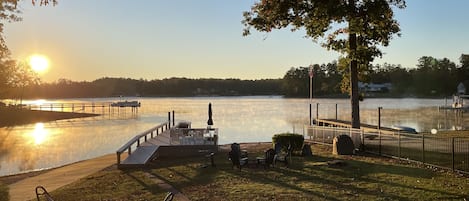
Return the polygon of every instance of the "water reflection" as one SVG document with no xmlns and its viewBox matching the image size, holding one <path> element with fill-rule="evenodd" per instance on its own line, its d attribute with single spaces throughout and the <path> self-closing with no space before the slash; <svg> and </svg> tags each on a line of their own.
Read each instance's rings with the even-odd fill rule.
<svg viewBox="0 0 469 201">
<path fill-rule="evenodd" d="M 192 122 L 192 127 L 206 127 L 207 117 L 207 103 L 212 102 L 214 126 L 220 129 L 219 144 L 227 144 L 235 142 L 247 142 L 272 141 L 272 134 L 287 132 L 303 133 L 303 126 L 309 122 L 309 99 L 286 99 L 279 97 L 199 97 L 195 98 L 137 98 L 143 104 L 136 114 L 126 110 L 103 111 L 98 107 L 95 112 L 102 116 L 79 119 L 71 119 L 20 126 L 9 128 L 0 128 L 0 175 L 13 174 L 23 171 L 54 167 L 104 155 L 112 153 L 134 136 L 160 123 L 167 121 L 167 115 L 169 111 L 175 111 L 177 121 L 185 120 Z M 377 106 L 383 106 L 381 121 L 382 126 L 400 125 L 416 128 L 419 132 L 428 131 L 434 128 L 440 129 L 460 125 L 469 125 L 469 119 L 467 114 L 459 122 L 452 113 L 439 112 L 435 106 L 444 105 L 444 100 L 420 99 L 368 99 L 360 103 L 362 123 L 377 124 L 378 120 Z M 318 118 L 337 118 L 350 121 L 350 102 L 346 99 L 315 99 L 319 104 Z M 101 99 L 46 100 L 47 103 L 77 103 L 112 102 L 120 99 L 105 98 Z M 314 103 L 312 113 L 315 119 L 316 113 L 316 106 Z M 77 106 L 74 112 L 92 112 L 82 110 Z M 336 113 L 336 102 L 338 109 Z"/>
<path fill-rule="evenodd" d="M 44 128 L 44 124 L 42 123 L 36 123 L 33 131 L 30 134 L 30 136 L 33 140 L 34 138 L 34 143 L 35 145 L 39 145 L 46 141 L 49 134 L 49 132 L 45 129 Z"/>
</svg>

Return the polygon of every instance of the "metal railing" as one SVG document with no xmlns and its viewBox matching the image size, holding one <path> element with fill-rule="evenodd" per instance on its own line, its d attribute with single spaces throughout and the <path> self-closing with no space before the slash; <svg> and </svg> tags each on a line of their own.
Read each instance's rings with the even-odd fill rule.
<svg viewBox="0 0 469 201">
<path fill-rule="evenodd" d="M 364 130 L 349 128 L 343 128 L 323 126 L 306 126 L 305 129 L 306 130 L 305 137 L 317 143 L 332 144 L 333 140 L 336 136 L 345 134 L 351 137 L 356 147 L 359 147 L 368 152 L 380 155 L 398 158 L 404 160 L 420 162 L 431 166 L 438 167 L 469 174 L 469 138 L 457 137 L 441 137 L 430 134 L 410 134 L 395 132 L 391 134 L 378 132 L 365 132 Z"/>
<path fill-rule="evenodd" d="M 137 135 L 134 137 L 120 148 L 116 151 L 117 159 L 117 165 L 119 165 L 121 161 L 121 154 L 125 152 L 127 149 L 129 155 L 133 154 L 132 153 L 132 147 L 136 148 L 140 146 L 141 140 L 143 137 L 143 142 L 147 142 L 147 140 L 155 137 L 167 130 L 170 129 L 170 122 L 166 122 L 156 126 L 148 130 L 141 133 L 141 134 Z"/>
</svg>

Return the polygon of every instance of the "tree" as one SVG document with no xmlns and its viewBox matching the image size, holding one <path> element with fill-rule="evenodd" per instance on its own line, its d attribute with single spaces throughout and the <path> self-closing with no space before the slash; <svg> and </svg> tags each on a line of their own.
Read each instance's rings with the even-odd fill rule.
<svg viewBox="0 0 469 201">
<path fill-rule="evenodd" d="M 18 4 L 19 0 L 1 0 L 0 3 L 0 94 L 3 93 L 6 88 L 13 87 L 11 84 L 16 82 L 12 81 L 22 75 L 15 75 L 14 73 L 22 72 L 25 69 L 21 69 L 25 66 L 21 65 L 16 65 L 16 61 L 11 58 L 11 54 L 7 46 L 3 36 L 4 22 L 12 22 L 21 21 L 21 17 L 18 16 L 21 12 L 18 8 Z M 56 5 L 58 0 L 32 0 L 33 5 L 39 3 L 40 6 L 45 6 L 51 4 Z"/>
<path fill-rule="evenodd" d="M 387 46 L 394 35 L 400 31 L 399 25 L 397 21 L 393 19 L 394 15 L 391 5 L 400 8 L 405 8 L 405 0 L 327 0 L 262 0 L 253 5 L 249 11 L 243 13 L 244 19 L 242 22 L 245 27 L 243 34 L 245 36 L 250 34 L 250 29 L 253 28 L 262 32 L 270 32 L 274 29 L 280 29 L 290 27 L 293 32 L 304 28 L 306 31 L 306 36 L 314 40 L 323 39 L 322 46 L 330 50 L 334 50 L 346 55 L 346 59 L 350 61 L 350 81 L 352 113 L 352 127 L 356 128 L 360 128 L 358 89 L 358 64 L 367 65 L 377 56 L 383 56 L 378 46 Z"/>
</svg>

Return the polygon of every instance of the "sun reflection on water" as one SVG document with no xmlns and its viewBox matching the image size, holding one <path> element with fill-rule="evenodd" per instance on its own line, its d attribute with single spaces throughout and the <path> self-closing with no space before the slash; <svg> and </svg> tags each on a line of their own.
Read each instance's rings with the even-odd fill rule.
<svg viewBox="0 0 469 201">
<path fill-rule="evenodd" d="M 34 130 L 32 131 L 31 136 L 34 141 L 35 146 L 36 145 L 39 145 L 43 143 L 47 140 L 49 134 L 48 130 L 45 129 L 43 123 L 36 123 L 35 126 Z"/>
</svg>

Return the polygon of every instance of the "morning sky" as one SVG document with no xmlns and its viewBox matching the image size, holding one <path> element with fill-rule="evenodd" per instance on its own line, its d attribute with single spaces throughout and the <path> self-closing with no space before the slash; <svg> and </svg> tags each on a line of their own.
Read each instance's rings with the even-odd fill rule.
<svg viewBox="0 0 469 201">
<path fill-rule="evenodd" d="M 173 77 L 202 78 L 231 78 L 250 79 L 281 78 L 291 67 L 306 66 L 317 63 L 327 63 L 337 59 L 339 54 L 326 50 L 319 45 L 304 37 L 304 31 L 276 30 L 270 33 L 259 33 L 253 30 L 251 36 L 243 37 L 242 12 L 248 10 L 255 1 L 237 0 L 173 0 L 169 1 L 151 0 L 142 1 L 116 0 L 60 0 L 57 6 L 33 7 L 30 1 L 21 1 L 20 7 L 24 21 L 5 24 L 5 38 L 14 59 L 25 60 L 32 54 L 40 54 L 48 57 L 50 61 L 48 71 L 39 75 L 43 81 L 50 82 L 63 78 L 78 81 L 90 81 L 103 77 L 121 77 L 139 79 L 159 79 Z M 469 23 L 468 0 L 443 1 L 439 0 L 407 0 L 407 9 L 396 11 L 396 19 L 400 22 L 402 36 L 392 40 L 390 46 L 382 49 L 385 54 L 382 59 L 377 59 L 374 63 L 383 63 L 400 64 L 405 67 L 414 67 L 421 56 L 445 57 L 456 63 L 462 53 L 469 54 Z"/>
</svg>

